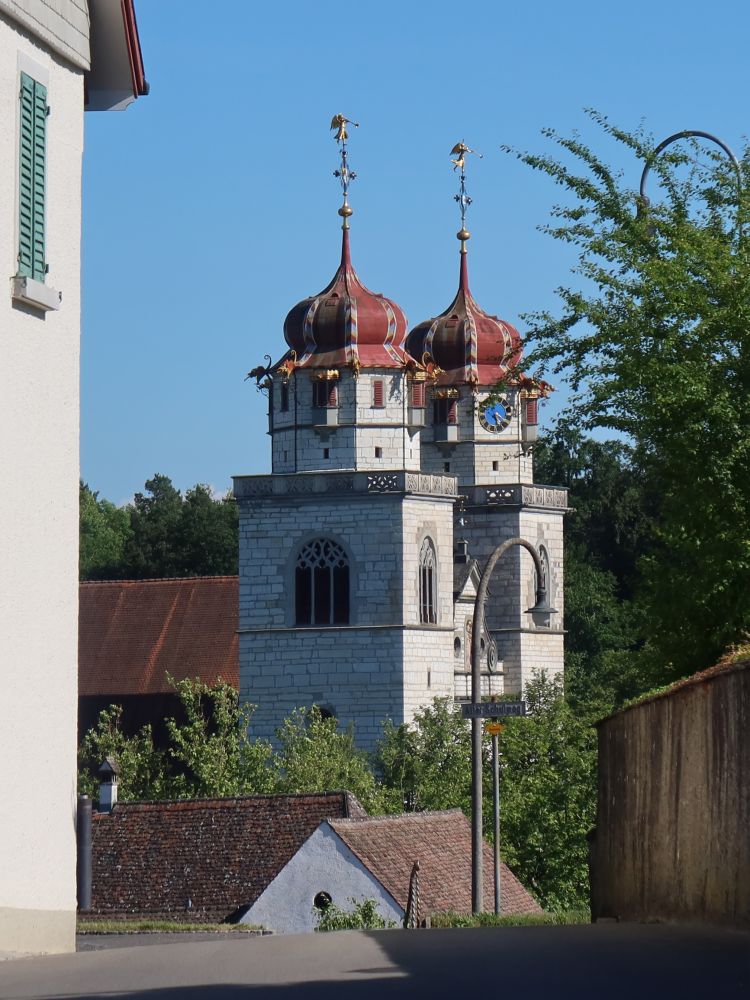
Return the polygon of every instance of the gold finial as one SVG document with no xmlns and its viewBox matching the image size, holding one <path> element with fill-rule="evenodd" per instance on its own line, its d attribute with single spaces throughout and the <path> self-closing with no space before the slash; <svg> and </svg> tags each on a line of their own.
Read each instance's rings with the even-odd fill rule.
<svg viewBox="0 0 750 1000">
<path fill-rule="evenodd" d="M 471 205 L 472 200 L 466 191 L 465 176 L 466 154 L 473 154 L 482 159 L 484 155 L 470 148 L 462 141 L 458 141 L 450 151 L 451 157 L 456 157 L 450 161 L 454 164 L 453 171 L 460 170 L 460 192 L 453 197 L 459 203 L 461 218 L 461 228 L 456 235 L 461 242 L 461 254 L 466 252 L 466 242 L 470 237 L 470 232 L 466 229 L 465 220 L 467 208 Z"/>
<path fill-rule="evenodd" d="M 341 166 L 333 173 L 340 181 L 343 193 L 343 203 L 337 212 L 343 219 L 343 228 L 348 228 L 348 218 L 354 213 L 348 202 L 348 191 L 350 182 L 356 178 L 356 173 L 350 170 L 348 163 L 348 153 L 347 146 L 348 136 L 347 125 L 353 125 L 356 129 L 360 125 L 341 114 L 337 114 L 332 117 L 330 128 L 332 130 L 336 129 L 335 139 L 340 148 Z"/>
</svg>

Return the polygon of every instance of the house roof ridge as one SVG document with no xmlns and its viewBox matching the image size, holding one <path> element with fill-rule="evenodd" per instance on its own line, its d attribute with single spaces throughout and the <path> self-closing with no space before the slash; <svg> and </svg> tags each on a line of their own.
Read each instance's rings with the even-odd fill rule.
<svg viewBox="0 0 750 1000">
<path fill-rule="evenodd" d="M 441 810 L 427 810 L 415 812 L 386 814 L 358 817 L 336 818 L 328 822 L 339 824 L 358 825 L 368 822 L 400 822 L 421 821 L 438 817 L 451 817 L 457 815 L 464 815 L 460 807 Z"/>
<path fill-rule="evenodd" d="M 288 793 L 257 793 L 239 796 L 224 796 L 172 799 L 152 799 L 133 801 L 118 801 L 111 813 L 96 813 L 101 816 L 112 815 L 119 811 L 154 811 L 161 808 L 194 808 L 202 806 L 207 807 L 228 807 L 235 804 L 252 801 L 295 800 L 330 798 L 340 797 L 344 800 L 349 792 L 338 790 L 328 791 Z"/>
</svg>

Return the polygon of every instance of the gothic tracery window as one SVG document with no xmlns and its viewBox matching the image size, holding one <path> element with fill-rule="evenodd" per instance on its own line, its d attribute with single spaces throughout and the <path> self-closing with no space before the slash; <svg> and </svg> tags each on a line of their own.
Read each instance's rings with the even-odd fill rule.
<svg viewBox="0 0 750 1000">
<path fill-rule="evenodd" d="M 421 547 L 419 561 L 419 593 L 420 623 L 437 624 L 437 614 L 436 559 L 434 546 L 429 538 L 425 538 Z"/>
<path fill-rule="evenodd" d="M 328 626 L 349 623 L 350 573 L 348 558 L 343 548 L 333 540 L 323 538 L 305 543 L 298 556 L 295 569 L 295 621 L 297 625 L 313 625 Z"/>
</svg>

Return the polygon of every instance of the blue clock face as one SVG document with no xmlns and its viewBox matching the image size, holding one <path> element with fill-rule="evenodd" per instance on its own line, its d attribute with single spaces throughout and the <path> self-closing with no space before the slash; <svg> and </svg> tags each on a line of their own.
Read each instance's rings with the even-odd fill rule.
<svg viewBox="0 0 750 1000">
<path fill-rule="evenodd" d="M 492 432 L 498 432 L 507 427 L 510 421 L 512 412 L 510 406 L 506 400 L 500 400 L 491 403 L 482 409 L 480 416 L 480 422 L 485 429 Z"/>
</svg>

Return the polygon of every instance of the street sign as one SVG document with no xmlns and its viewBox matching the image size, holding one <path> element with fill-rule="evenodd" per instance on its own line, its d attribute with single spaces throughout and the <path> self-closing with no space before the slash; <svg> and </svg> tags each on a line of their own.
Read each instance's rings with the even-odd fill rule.
<svg viewBox="0 0 750 1000">
<path fill-rule="evenodd" d="M 522 701 L 498 701 L 496 702 L 469 703 L 461 705 L 462 717 L 471 719 L 480 718 L 496 718 L 524 716 L 526 712 L 526 703 Z"/>
<path fill-rule="evenodd" d="M 484 726 L 485 732 L 492 736 L 499 736 L 503 731 L 505 727 L 502 723 L 494 721 L 487 721 Z"/>
</svg>

